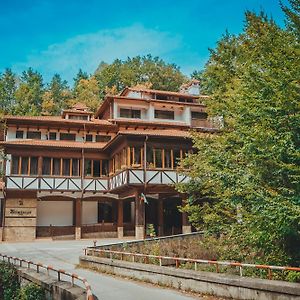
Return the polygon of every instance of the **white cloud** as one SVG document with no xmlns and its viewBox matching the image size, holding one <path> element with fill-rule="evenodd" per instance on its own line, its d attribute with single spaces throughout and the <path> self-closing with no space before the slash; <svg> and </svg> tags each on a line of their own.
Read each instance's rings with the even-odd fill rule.
<svg viewBox="0 0 300 300">
<path fill-rule="evenodd" d="M 47 82 L 54 73 L 58 73 L 71 84 L 72 80 L 80 67 L 89 73 L 93 73 L 101 61 L 110 62 L 117 58 L 123 59 L 137 55 L 145 55 L 149 53 L 155 56 L 166 57 L 174 51 L 178 51 L 182 44 L 181 36 L 171 36 L 168 32 L 163 32 L 153 29 L 148 29 L 141 25 L 136 24 L 129 27 L 103 30 L 93 33 L 84 34 L 73 37 L 61 43 L 53 44 L 49 46 L 46 50 L 32 53 L 27 57 L 26 61 L 17 63 L 12 67 L 15 71 L 19 72 L 29 67 L 32 67 L 42 73 Z"/>
</svg>

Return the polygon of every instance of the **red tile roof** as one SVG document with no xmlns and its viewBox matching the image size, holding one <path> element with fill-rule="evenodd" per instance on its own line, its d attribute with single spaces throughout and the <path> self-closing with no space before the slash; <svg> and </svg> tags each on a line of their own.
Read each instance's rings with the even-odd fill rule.
<svg viewBox="0 0 300 300">
<path fill-rule="evenodd" d="M 16 140 L 4 141 L 0 142 L 0 145 L 11 145 L 16 146 L 20 145 L 25 146 L 39 146 L 43 147 L 47 146 L 49 147 L 64 148 L 73 148 L 82 149 L 80 148 L 89 149 L 102 149 L 108 143 L 106 142 L 86 142 L 66 141 L 44 140 L 39 140 L 25 139 L 23 140 Z"/>
<path fill-rule="evenodd" d="M 177 96 L 185 98 L 191 98 L 195 99 L 200 98 L 209 98 L 209 96 L 205 95 L 197 95 L 197 96 L 185 93 L 179 92 L 165 91 L 152 89 L 140 88 L 128 88 L 130 87 L 126 88 L 120 93 L 120 96 L 122 96 L 126 95 L 126 92 L 129 91 L 143 92 L 150 93 L 154 93 L 164 95 Z"/>
<path fill-rule="evenodd" d="M 190 138 L 191 136 L 189 131 L 185 131 L 172 129 L 166 130 L 148 130 L 150 129 L 144 130 L 139 129 L 137 130 L 122 130 L 117 134 L 126 135 L 143 135 L 156 136 L 175 137 L 179 137 Z"/>
<path fill-rule="evenodd" d="M 79 124 L 97 125 L 101 125 L 112 126 L 114 125 L 107 120 L 97 119 L 92 119 L 91 121 L 83 120 L 65 119 L 60 116 L 4 116 L 4 120 L 12 120 L 37 121 L 41 121 L 58 122 L 62 123 Z"/>
</svg>

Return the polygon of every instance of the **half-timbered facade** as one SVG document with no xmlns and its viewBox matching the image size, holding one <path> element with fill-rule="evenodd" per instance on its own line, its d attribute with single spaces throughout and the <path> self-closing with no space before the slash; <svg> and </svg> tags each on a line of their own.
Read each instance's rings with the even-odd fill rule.
<svg viewBox="0 0 300 300">
<path fill-rule="evenodd" d="M 148 224 L 153 224 L 158 235 L 186 232 L 192 230 L 185 215 L 180 213 L 177 208 L 184 200 L 184 196 L 175 191 L 174 184 L 189 180 L 181 171 L 180 160 L 192 151 L 191 130 L 214 133 L 220 124 L 209 119 L 201 100 L 204 96 L 197 94 L 198 83 L 194 81 L 179 92 L 170 92 L 146 89 L 126 88 L 118 96 L 107 96 L 95 114 L 90 113 L 85 106 L 79 104 L 68 110 L 63 111 L 61 116 L 41 116 L 37 117 L 19 116 L 6 116 L 4 133 L 1 143 L 5 156 L 1 166 L 3 173 L 3 181 L 0 186 L 2 240 L 29 240 L 45 237 L 121 237 L 125 235 L 134 235 L 138 238 L 144 238 Z"/>
</svg>

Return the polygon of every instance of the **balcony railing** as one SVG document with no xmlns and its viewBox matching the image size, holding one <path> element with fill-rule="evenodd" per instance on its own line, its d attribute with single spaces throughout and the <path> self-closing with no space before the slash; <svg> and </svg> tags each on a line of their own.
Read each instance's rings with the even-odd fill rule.
<svg viewBox="0 0 300 300">
<path fill-rule="evenodd" d="M 76 178 L 68 177 L 44 177 L 24 176 L 16 175 L 6 176 L 6 188 L 9 189 L 28 190 L 51 191 L 63 192 L 64 191 L 81 192 L 79 191 L 96 193 L 99 192 L 109 192 L 124 186 L 129 185 L 170 185 L 187 182 L 190 179 L 185 175 L 180 173 L 176 170 L 154 169 L 147 169 L 146 171 L 142 169 L 125 169 L 106 178 L 86 178 L 82 179 L 77 177 Z"/>
</svg>

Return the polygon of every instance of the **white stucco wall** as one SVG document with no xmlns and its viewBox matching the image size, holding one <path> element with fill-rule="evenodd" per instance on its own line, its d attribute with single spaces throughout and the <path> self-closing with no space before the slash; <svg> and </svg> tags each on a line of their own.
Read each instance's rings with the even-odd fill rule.
<svg viewBox="0 0 300 300">
<path fill-rule="evenodd" d="M 73 226 L 73 201 L 37 201 L 37 226 L 48 226 L 51 224 L 55 226 Z"/>
<path fill-rule="evenodd" d="M 96 201 L 83 201 L 82 204 L 82 224 L 94 224 L 98 222 L 98 202 Z"/>
</svg>

